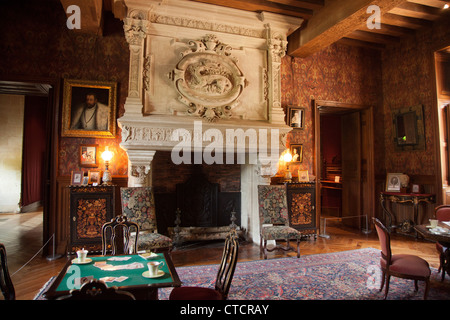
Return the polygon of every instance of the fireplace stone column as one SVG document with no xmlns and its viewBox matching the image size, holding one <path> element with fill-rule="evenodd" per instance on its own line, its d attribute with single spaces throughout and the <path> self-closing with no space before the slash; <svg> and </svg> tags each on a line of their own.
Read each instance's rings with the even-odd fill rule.
<svg viewBox="0 0 450 320">
<path fill-rule="evenodd" d="M 128 149 L 127 152 L 129 161 L 128 162 L 128 187 L 137 187 L 150 186 L 152 185 L 151 172 L 151 163 L 156 152 L 157 151 L 151 150 L 144 150 Z"/>
</svg>

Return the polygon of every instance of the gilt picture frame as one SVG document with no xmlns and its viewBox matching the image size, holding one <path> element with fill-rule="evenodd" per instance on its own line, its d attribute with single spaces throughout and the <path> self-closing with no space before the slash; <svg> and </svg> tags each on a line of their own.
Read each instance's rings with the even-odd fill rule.
<svg viewBox="0 0 450 320">
<path fill-rule="evenodd" d="M 303 145 L 301 144 L 291 144 L 290 148 L 290 152 L 292 156 L 292 163 L 299 163 L 303 162 Z"/>
<path fill-rule="evenodd" d="M 99 145 L 96 144 L 92 145 L 80 145 L 79 150 L 79 163 L 80 167 L 98 167 L 98 146 Z"/>
<path fill-rule="evenodd" d="M 98 81 L 82 80 L 64 79 L 63 101 L 62 124 L 62 137 L 69 137 L 111 138 L 115 138 L 116 130 L 117 87 L 117 83 L 110 81 Z"/>
</svg>

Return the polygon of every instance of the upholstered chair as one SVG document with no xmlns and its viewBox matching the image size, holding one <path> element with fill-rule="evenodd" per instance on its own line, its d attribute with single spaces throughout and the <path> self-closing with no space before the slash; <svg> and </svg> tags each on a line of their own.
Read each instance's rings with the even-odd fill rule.
<svg viewBox="0 0 450 320">
<path fill-rule="evenodd" d="M 446 266 L 450 262 L 446 261 L 446 257 L 445 252 L 448 248 L 444 246 L 440 243 L 436 241 L 436 248 L 439 254 L 440 262 L 439 268 L 438 271 L 443 273 L 442 274 L 441 281 L 445 280 L 445 275 L 447 271 Z M 442 206 L 437 206 L 435 209 L 435 218 L 440 221 L 450 221 L 450 205 L 440 205 Z"/>
<path fill-rule="evenodd" d="M 139 225 L 138 251 L 152 251 L 156 252 L 161 251 L 170 251 L 172 247 L 172 239 L 164 235 L 158 233 L 155 209 L 155 203 L 152 187 L 127 187 L 120 189 L 121 193 L 122 214 L 132 221 Z"/>
<path fill-rule="evenodd" d="M 382 283 L 380 288 L 380 292 L 382 290 L 384 285 L 386 285 L 384 298 L 386 299 L 388 294 L 390 278 L 391 276 L 414 280 L 415 284 L 415 291 L 419 290 L 417 284 L 418 280 L 425 281 L 425 286 L 424 299 L 428 298 L 427 297 L 429 286 L 429 280 L 431 272 L 427 261 L 415 255 L 403 254 L 398 254 L 392 255 L 390 243 L 390 234 L 386 227 L 377 219 L 373 217 L 381 248 L 381 254 L 380 265 L 382 272 Z"/>
<path fill-rule="evenodd" d="M 264 259 L 267 259 L 267 253 L 276 250 L 282 250 L 287 251 L 294 250 L 289 244 L 289 240 L 295 240 L 297 243 L 297 258 L 300 258 L 300 248 L 301 232 L 289 226 L 289 224 L 286 195 L 286 190 L 284 185 L 259 185 L 258 188 L 259 213 L 260 223 L 260 252 L 264 255 Z M 282 240 L 286 241 L 286 246 L 278 245 L 271 249 L 267 248 L 267 240 Z"/>
</svg>

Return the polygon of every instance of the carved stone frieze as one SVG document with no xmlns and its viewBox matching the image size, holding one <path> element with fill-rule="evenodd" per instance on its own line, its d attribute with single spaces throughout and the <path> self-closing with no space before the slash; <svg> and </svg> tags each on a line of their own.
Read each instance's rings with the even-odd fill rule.
<svg viewBox="0 0 450 320">
<path fill-rule="evenodd" d="M 231 57 L 232 47 L 220 42 L 215 35 L 207 35 L 199 41 L 193 40 L 189 41 L 190 49 L 182 53 L 182 57 L 173 70 L 169 74 L 169 78 L 174 84 L 176 89 L 180 96 L 179 100 L 187 106 L 187 113 L 191 115 L 196 115 L 210 121 L 214 121 L 220 118 L 230 118 L 233 107 L 239 102 L 238 100 L 243 90 L 248 84 L 241 70 L 237 65 L 237 60 Z"/>
</svg>

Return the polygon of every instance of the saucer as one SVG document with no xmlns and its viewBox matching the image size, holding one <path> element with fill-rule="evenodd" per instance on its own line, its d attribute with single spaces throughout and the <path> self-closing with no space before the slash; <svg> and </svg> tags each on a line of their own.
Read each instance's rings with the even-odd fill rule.
<svg viewBox="0 0 450 320">
<path fill-rule="evenodd" d="M 149 271 L 146 271 L 142 273 L 142 276 L 146 278 L 157 278 L 162 276 L 166 273 L 164 271 L 160 270 L 157 271 L 159 272 L 155 275 L 149 275 Z"/>
<path fill-rule="evenodd" d="M 87 264 L 93 261 L 91 260 L 93 259 L 87 258 L 83 261 L 79 261 L 79 260 L 80 259 L 76 258 L 71 261 L 73 265 L 74 264 Z"/>
<path fill-rule="evenodd" d="M 147 260 L 153 258 L 159 257 L 156 253 L 150 252 L 148 253 L 143 253 L 139 254 L 139 256 Z"/>
</svg>

